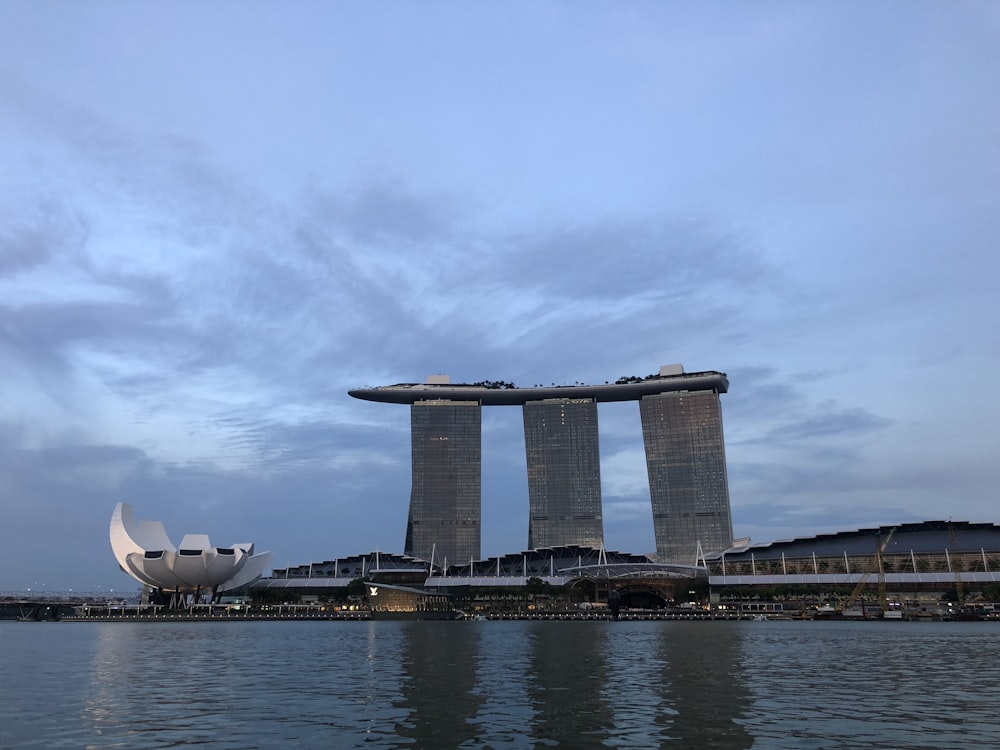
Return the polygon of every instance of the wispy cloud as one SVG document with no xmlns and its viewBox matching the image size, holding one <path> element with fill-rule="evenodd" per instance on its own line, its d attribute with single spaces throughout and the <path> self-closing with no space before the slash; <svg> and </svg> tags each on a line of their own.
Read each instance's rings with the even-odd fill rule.
<svg viewBox="0 0 1000 750">
<path fill-rule="evenodd" d="M 212 536 L 255 540 L 292 562 L 401 545 L 409 488 L 409 416 L 406 408 L 353 401 L 347 389 L 449 373 L 458 379 L 570 384 L 649 374 L 665 363 L 728 371 L 732 389 L 722 397 L 736 533 L 767 538 L 943 514 L 988 519 L 995 505 L 997 420 L 985 419 L 981 383 L 995 367 L 998 201 L 997 100 L 996 14 L 975 3 L 944 14 L 922 8 L 904 18 L 880 8 L 808 7 L 630 14 L 559 6 L 530 11 L 531 22 L 491 8 L 407 11 L 392 23 L 366 11 L 249 11 L 236 19 L 215 8 L 61 8 L 0 6 L 0 477 L 0 547 L 26 560 L 42 541 L 56 541 L 49 575 L 116 576 L 102 544 L 111 507 L 122 498 L 181 532 L 203 522 Z M 608 544 L 624 549 L 652 549 L 645 470 L 637 409 L 608 404 L 600 412 Z M 502 409 L 484 414 L 484 551 L 492 555 L 524 546 L 527 500 L 520 412 Z M 0 590 L 35 574 L 24 567 L 0 573 Z"/>
</svg>

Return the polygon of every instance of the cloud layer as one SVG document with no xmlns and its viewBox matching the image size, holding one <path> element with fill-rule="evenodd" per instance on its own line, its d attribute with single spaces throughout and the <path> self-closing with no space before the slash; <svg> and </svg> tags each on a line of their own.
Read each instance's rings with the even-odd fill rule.
<svg viewBox="0 0 1000 750">
<path fill-rule="evenodd" d="M 221 7 L 5 5 L 0 14 L 0 542 L 6 551 L 0 589 L 127 587 L 105 542 L 114 503 L 127 501 L 174 532 L 258 542 L 282 565 L 401 546 L 409 491 L 408 409 L 351 400 L 346 390 L 449 373 L 458 380 L 503 379 L 522 385 L 607 381 L 674 363 L 728 372 L 732 390 L 723 399 L 735 533 L 763 540 L 897 521 L 943 517 L 995 521 L 998 429 L 984 394 L 998 358 L 995 237 L 1000 236 L 1000 61 L 993 51 L 1000 18 L 993 4 L 919 5 L 902 17 L 889 5 L 659 6 L 434 6 L 392 14 L 308 4 L 277 15 L 261 4 L 234 15 Z M 600 417 L 607 546 L 643 553 L 653 545 L 637 406 L 602 406 Z M 499 407 L 484 414 L 484 554 L 510 553 L 527 543 L 527 494 L 520 412 Z"/>
</svg>

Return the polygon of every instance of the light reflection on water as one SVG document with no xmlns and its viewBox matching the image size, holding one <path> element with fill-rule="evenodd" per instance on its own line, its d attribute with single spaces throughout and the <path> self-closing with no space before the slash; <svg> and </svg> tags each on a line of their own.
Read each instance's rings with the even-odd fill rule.
<svg viewBox="0 0 1000 750">
<path fill-rule="evenodd" d="M 586 622 L 418 622 L 66 623 L 0 623 L 1 704 L 0 748 L 162 748 L 203 745 L 218 748 L 325 747 L 412 748 L 661 747 L 774 748 L 866 747 L 890 743 L 895 747 L 959 748 L 1000 743 L 1000 683 L 992 675 L 1000 656 L 1000 628 L 994 623 Z"/>
</svg>

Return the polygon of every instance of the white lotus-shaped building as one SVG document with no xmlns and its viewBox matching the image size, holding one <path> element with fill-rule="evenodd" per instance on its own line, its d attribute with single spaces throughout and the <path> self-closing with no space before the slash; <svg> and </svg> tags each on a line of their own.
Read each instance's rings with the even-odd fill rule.
<svg viewBox="0 0 1000 750">
<path fill-rule="evenodd" d="M 258 578 L 271 566 L 271 552 L 254 554 L 254 544 L 241 543 L 225 547 L 213 547 L 207 535 L 193 534 L 184 535 L 178 548 L 171 544 L 161 521 L 135 521 L 133 506 L 120 502 L 115 508 L 110 525 L 110 542 L 119 564 L 123 570 L 144 585 L 164 591 L 185 594 L 215 593 L 233 589 L 252 582 Z"/>
</svg>

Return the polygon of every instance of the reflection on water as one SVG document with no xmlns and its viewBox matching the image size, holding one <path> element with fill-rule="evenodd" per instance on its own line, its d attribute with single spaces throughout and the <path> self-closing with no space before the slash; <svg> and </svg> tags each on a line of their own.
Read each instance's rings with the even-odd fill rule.
<svg viewBox="0 0 1000 750">
<path fill-rule="evenodd" d="M 658 643 L 659 658 L 667 664 L 663 681 L 669 685 L 669 692 L 665 697 L 673 710 L 671 737 L 679 741 L 678 745 L 690 747 L 749 748 L 754 742 L 740 722 L 750 704 L 742 660 L 742 645 L 751 623 L 733 623 L 736 627 L 726 627 L 725 623 L 680 622 L 675 627 L 661 633 Z"/>
<path fill-rule="evenodd" d="M 395 748 L 692 747 L 745 748 L 907 747 L 940 748 L 995 745 L 1000 731 L 995 717 L 1000 685 L 991 675 L 1000 653 L 1000 632 L 996 624 L 641 622 L 583 622 L 325 622 L 0 624 L 1 704 L 0 748 L 157 748 L 203 744 L 218 748 Z"/>
<path fill-rule="evenodd" d="M 607 672 L 605 629 L 600 623 L 578 623 L 582 628 L 558 627 L 567 623 L 542 621 L 529 624 L 531 638 L 528 693 L 535 711 L 532 734 L 542 742 L 551 743 L 576 737 L 580 748 L 600 743 L 612 721 L 608 703 L 602 700 L 602 688 Z"/>
<path fill-rule="evenodd" d="M 920 623 L 864 623 L 830 622 L 795 628 L 796 623 L 772 623 L 785 627 L 761 629 L 746 646 L 744 660 L 750 693 L 755 700 L 746 725 L 761 747 L 786 748 L 870 747 L 891 741 L 894 747 L 962 749 L 977 746 L 996 747 L 1000 741 L 1000 721 L 996 718 L 1000 684 L 992 674 L 1000 656 L 1000 630 L 995 623 L 945 623 L 926 626 Z"/>
<path fill-rule="evenodd" d="M 456 747 L 475 738 L 479 732 L 467 719 L 476 715 L 483 698 L 474 692 L 476 681 L 476 659 L 479 648 L 478 631 L 463 622 L 404 622 L 397 625 L 402 638 L 401 661 L 404 675 L 398 690 L 397 706 L 405 711 L 405 717 L 395 726 L 400 741 L 409 741 L 421 748 Z"/>
</svg>

